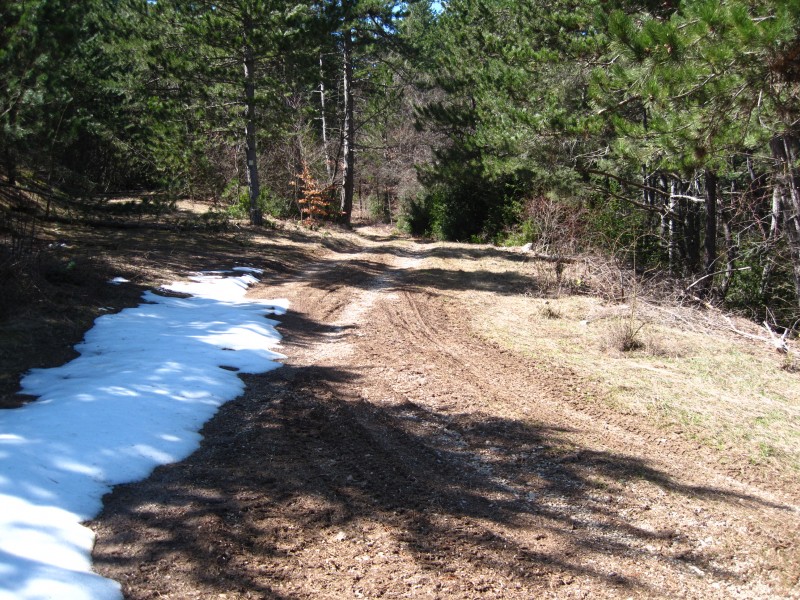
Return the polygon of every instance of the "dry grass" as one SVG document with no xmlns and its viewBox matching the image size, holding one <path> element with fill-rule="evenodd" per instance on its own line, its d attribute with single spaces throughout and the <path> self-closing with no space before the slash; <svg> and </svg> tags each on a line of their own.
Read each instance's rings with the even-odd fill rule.
<svg viewBox="0 0 800 600">
<path fill-rule="evenodd" d="M 766 464 L 784 471 L 800 469 L 800 372 L 797 348 L 788 355 L 777 354 L 768 344 L 736 334 L 731 328 L 762 338 L 765 332 L 749 321 L 727 317 L 719 311 L 647 301 L 646 290 L 637 290 L 633 297 L 623 275 L 614 275 L 608 264 L 592 265 L 589 260 L 571 264 L 556 276 L 553 265 L 537 262 L 504 261 L 494 257 L 460 262 L 461 269 L 502 274 L 521 269 L 531 280 L 525 293 L 512 294 L 487 291 L 469 294 L 475 315 L 473 325 L 481 336 L 530 356 L 541 369 L 567 369 L 603 390 L 602 398 L 618 410 L 640 415 L 661 428 L 672 430 L 718 450 L 724 456 L 747 456 L 752 463 Z M 565 291 L 588 289 L 597 284 L 606 292 L 592 296 L 570 294 Z"/>
<path fill-rule="evenodd" d="M 605 348 L 615 349 L 622 352 L 631 352 L 645 348 L 646 344 L 643 338 L 642 331 L 646 324 L 635 317 L 634 313 L 628 317 L 617 320 L 610 324 L 605 342 Z"/>
<path fill-rule="evenodd" d="M 800 468 L 800 380 L 797 373 L 785 367 L 780 356 L 755 342 L 737 339 L 727 333 L 711 334 L 684 330 L 671 324 L 652 324 L 640 328 L 641 321 L 630 321 L 626 316 L 595 319 L 587 323 L 585 316 L 611 309 L 592 298 L 567 297 L 560 300 L 562 319 L 556 320 L 542 318 L 540 304 L 533 298 L 507 298 L 485 302 L 475 325 L 484 336 L 523 352 L 555 368 L 571 368 L 584 378 L 600 384 L 606 392 L 606 400 L 624 410 L 640 414 L 664 427 L 682 430 L 690 437 L 723 450 L 744 450 L 753 462 L 768 461 L 789 468 Z"/>
<path fill-rule="evenodd" d="M 800 355 L 796 352 L 790 352 L 784 355 L 784 359 L 781 365 L 781 368 L 788 373 L 796 374 L 800 374 Z"/>
<path fill-rule="evenodd" d="M 544 301 L 546 302 L 541 306 L 540 313 L 543 318 L 548 319 L 559 319 L 563 316 L 560 310 L 556 305 L 552 304 L 548 301 Z"/>
</svg>

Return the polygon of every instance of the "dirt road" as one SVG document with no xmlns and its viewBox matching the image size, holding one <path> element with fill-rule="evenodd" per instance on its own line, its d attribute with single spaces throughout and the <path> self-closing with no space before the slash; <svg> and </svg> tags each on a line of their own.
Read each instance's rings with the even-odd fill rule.
<svg viewBox="0 0 800 600">
<path fill-rule="evenodd" d="M 519 258 L 503 251 L 411 242 L 366 229 L 319 247 L 315 260 L 298 269 L 268 272 L 255 295 L 289 298 L 292 310 L 281 322 L 286 366 L 266 375 L 247 377 L 247 394 L 225 406 L 205 428 L 202 448 L 183 463 L 158 469 L 147 481 L 120 487 L 105 499 L 105 512 L 91 525 L 99 535 L 94 557 L 97 571 L 122 583 L 127 598 L 630 598 L 637 597 L 746 598 L 798 597 L 798 495 L 791 489 L 736 480 L 711 452 L 613 410 L 580 376 L 502 347 L 477 333 L 474 294 L 506 294 L 517 282 L 514 270 L 494 268 Z"/>
</svg>

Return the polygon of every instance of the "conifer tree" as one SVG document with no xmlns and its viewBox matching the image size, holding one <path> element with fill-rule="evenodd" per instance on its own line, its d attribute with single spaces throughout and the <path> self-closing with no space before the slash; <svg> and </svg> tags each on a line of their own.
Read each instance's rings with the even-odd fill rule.
<svg viewBox="0 0 800 600">
<path fill-rule="evenodd" d="M 94 3 L 81 7 L 71 2 L 50 0 L 38 0 L 29 2 L 8 2 L 0 13 L 0 70 L 4 82 L 0 89 L 0 142 L 2 165 L 6 180 L 11 186 L 16 185 L 21 167 L 39 174 L 47 170 L 49 160 L 45 149 L 54 148 L 57 140 L 74 129 L 80 119 L 73 94 L 71 77 L 79 74 L 75 72 L 75 64 L 80 55 L 80 46 L 90 35 L 87 25 Z"/>
<path fill-rule="evenodd" d="M 364 96 L 370 95 L 369 84 L 374 81 L 381 70 L 381 65 L 398 45 L 396 34 L 399 21 L 404 17 L 406 3 L 399 0 L 334 0 L 324 4 L 321 15 L 329 28 L 331 44 L 340 58 L 341 70 L 340 98 L 341 112 L 340 122 L 341 156 L 342 160 L 341 211 L 344 222 L 349 224 L 352 216 L 356 169 L 357 135 L 371 116 L 360 111 L 364 105 Z M 363 92 L 360 107 L 357 89 Z"/>
<path fill-rule="evenodd" d="M 595 95 L 618 135 L 613 147 L 616 163 L 629 171 L 634 164 L 647 174 L 641 183 L 652 189 L 653 174 L 677 174 L 682 181 L 701 180 L 706 223 L 704 239 L 705 255 L 704 269 L 705 287 L 709 286 L 716 267 L 716 231 L 720 181 L 735 182 L 741 175 L 736 167 L 755 153 L 762 153 L 771 146 L 776 165 L 791 163 L 775 141 L 794 134 L 797 108 L 789 108 L 797 93 L 797 81 L 779 74 L 776 65 L 797 47 L 798 8 L 793 3 L 780 0 L 757 5 L 737 0 L 718 2 L 699 0 L 685 2 L 667 18 L 650 15 L 633 15 L 612 11 L 604 23 L 613 42 L 610 51 L 616 55 L 612 65 L 597 76 Z M 692 194 L 665 192 L 664 197 L 693 200 Z M 794 209 L 785 202 L 786 226 L 793 222 Z M 667 219 L 675 219 L 674 203 L 666 206 Z M 786 180 L 776 173 L 774 179 L 778 187 Z M 795 275 L 797 294 L 800 300 L 800 280 Z M 791 227 L 785 229 L 791 245 Z M 625 176 L 617 169 L 616 176 Z"/>
<path fill-rule="evenodd" d="M 111 187 L 155 184 L 152 161 L 145 159 L 149 145 L 140 141 L 153 125 L 145 106 L 147 96 L 141 93 L 143 63 L 141 17 L 148 5 L 147 0 L 87 1 L 80 4 L 58 0 L 28 2 L 8 2 L 0 14 L 0 70 L 5 84 L 0 90 L 0 166 L 7 182 L 15 182 L 22 173 L 27 180 L 36 179 L 45 188 L 58 188 L 74 196 L 86 197 Z"/>
<path fill-rule="evenodd" d="M 286 84 L 286 73 L 303 40 L 299 34 L 308 8 L 302 4 L 288 4 L 271 0 L 227 0 L 210 2 L 192 2 L 181 0 L 158 2 L 158 18 L 175 21 L 178 39 L 170 43 L 161 56 L 167 73 L 179 85 L 186 104 L 193 110 L 202 113 L 202 126 L 221 127 L 243 140 L 248 188 L 250 220 L 254 224 L 260 224 L 263 218 L 260 206 L 261 186 L 258 145 L 260 123 L 279 128 Z"/>
<path fill-rule="evenodd" d="M 580 126 L 585 104 L 586 59 L 595 53 L 596 35 L 591 26 L 594 3 L 555 0 L 541 3 L 519 3 L 508 0 L 452 0 L 431 30 L 435 59 L 429 66 L 431 82 L 442 91 L 441 99 L 420 109 L 422 123 L 446 136 L 449 143 L 437 150 L 437 161 L 424 176 L 429 185 L 443 188 L 446 220 L 440 234 L 464 238 L 483 232 L 496 232 L 513 223 L 520 198 L 558 188 L 570 194 L 575 177 L 574 162 L 588 139 Z"/>
</svg>

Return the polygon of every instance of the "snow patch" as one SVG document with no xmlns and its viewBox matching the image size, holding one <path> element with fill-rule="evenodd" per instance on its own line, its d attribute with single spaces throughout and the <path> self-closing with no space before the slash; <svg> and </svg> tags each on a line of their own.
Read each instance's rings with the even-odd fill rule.
<svg viewBox="0 0 800 600">
<path fill-rule="evenodd" d="M 95 534 L 80 524 L 100 512 L 102 496 L 114 485 L 146 477 L 156 466 L 184 459 L 200 445 L 199 430 L 223 403 L 241 394 L 244 387 L 236 372 L 257 373 L 278 368 L 281 355 L 274 351 L 281 338 L 266 315 L 286 313 L 287 300 L 263 301 L 244 298 L 259 269 L 235 268 L 243 274 L 233 277 L 218 273 L 198 273 L 188 282 L 171 284 L 168 289 L 193 295 L 186 298 L 165 297 L 147 291 L 141 306 L 99 317 L 77 349 L 81 356 L 59 368 L 33 370 L 22 379 L 22 393 L 39 396 L 38 401 L 0 415 L 0 600 L 101 600 L 122 599 L 119 585 L 92 572 L 90 556 Z"/>
</svg>

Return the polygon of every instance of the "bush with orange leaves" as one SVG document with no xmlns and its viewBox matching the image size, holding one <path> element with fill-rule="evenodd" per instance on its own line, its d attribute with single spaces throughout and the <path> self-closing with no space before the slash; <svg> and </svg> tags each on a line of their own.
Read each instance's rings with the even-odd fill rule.
<svg viewBox="0 0 800 600">
<path fill-rule="evenodd" d="M 308 163 L 303 159 L 302 166 L 302 171 L 297 177 L 295 182 L 300 193 L 298 200 L 301 216 L 301 221 L 308 226 L 314 226 L 324 220 L 335 220 L 343 214 L 338 210 L 337 203 L 336 187 L 333 185 L 321 186 L 311 173 Z"/>
</svg>

